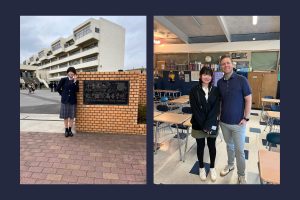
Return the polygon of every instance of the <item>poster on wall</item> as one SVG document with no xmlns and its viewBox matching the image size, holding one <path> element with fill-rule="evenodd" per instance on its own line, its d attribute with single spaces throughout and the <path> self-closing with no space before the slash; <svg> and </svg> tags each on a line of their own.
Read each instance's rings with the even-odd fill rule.
<svg viewBox="0 0 300 200">
<path fill-rule="evenodd" d="M 219 79 L 223 78 L 224 74 L 223 72 L 214 72 L 213 81 L 214 86 L 218 87 L 217 86 L 217 83 Z"/>
<path fill-rule="evenodd" d="M 179 75 L 178 73 L 179 77 L 179 80 L 185 80 L 185 76 L 184 71 L 179 71 Z"/>
<path fill-rule="evenodd" d="M 185 82 L 190 82 L 189 74 L 185 74 Z"/>
<path fill-rule="evenodd" d="M 191 71 L 191 81 L 199 81 L 199 71 Z"/>
<path fill-rule="evenodd" d="M 171 83 L 175 82 L 175 73 L 172 71 L 170 71 L 168 76 L 169 82 L 173 82 Z"/>
</svg>

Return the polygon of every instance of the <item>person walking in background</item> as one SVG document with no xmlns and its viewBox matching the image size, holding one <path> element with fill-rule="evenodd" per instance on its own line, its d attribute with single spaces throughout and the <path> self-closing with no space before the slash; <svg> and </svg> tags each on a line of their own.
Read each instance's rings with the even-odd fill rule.
<svg viewBox="0 0 300 200">
<path fill-rule="evenodd" d="M 57 92 L 57 85 L 56 80 L 53 84 L 54 92 Z"/>
<path fill-rule="evenodd" d="M 35 84 L 33 83 L 31 83 L 32 92 L 33 94 L 36 89 Z"/>
<path fill-rule="evenodd" d="M 69 67 L 67 70 L 67 77 L 61 78 L 58 85 L 56 89 L 57 91 L 61 96 L 60 118 L 64 119 L 65 133 L 65 137 L 71 136 L 72 137 L 73 136 L 72 129 L 74 119 L 76 116 L 76 110 L 77 96 L 76 94 L 79 90 L 79 83 L 77 79 L 76 71 L 74 67 Z"/>
<path fill-rule="evenodd" d="M 32 87 L 30 83 L 28 85 L 28 94 L 31 94 L 32 91 Z"/>
<path fill-rule="evenodd" d="M 34 93 L 35 89 L 35 87 L 34 83 L 29 83 L 28 86 L 28 90 L 29 90 L 28 94 Z"/>
<path fill-rule="evenodd" d="M 224 77 L 217 82 L 217 84 L 221 97 L 221 110 L 220 125 L 227 147 L 228 162 L 224 169 L 221 171 L 220 175 L 223 176 L 227 175 L 230 171 L 234 169 L 234 159 L 236 158 L 237 171 L 238 175 L 238 183 L 243 184 L 247 184 L 245 173 L 245 156 L 244 149 L 246 130 L 246 125 L 250 115 L 251 110 L 252 100 L 251 89 L 247 79 L 244 77 L 235 73 L 233 70 L 233 64 L 230 55 L 225 55 L 220 57 L 220 64 L 222 69 L 224 73 Z"/>
<path fill-rule="evenodd" d="M 218 132 L 218 118 L 220 110 L 220 100 L 218 88 L 213 86 L 212 82 L 213 72 L 211 68 L 207 67 L 203 67 L 200 72 L 199 85 L 194 86 L 191 90 L 190 95 L 190 101 L 192 112 L 192 116 L 191 120 L 192 126 L 192 137 L 196 138 L 197 146 L 197 155 L 199 163 L 199 175 L 201 180 L 205 181 L 207 176 L 205 171 L 203 159 L 205 144 L 205 138 L 206 138 L 209 151 L 210 159 L 210 176 L 212 181 L 216 181 L 217 175 L 215 168 L 216 148 L 216 139 Z"/>
<path fill-rule="evenodd" d="M 53 91 L 53 86 L 54 88 L 53 83 L 54 82 L 50 82 L 49 86 L 51 90 L 52 93 Z"/>
</svg>

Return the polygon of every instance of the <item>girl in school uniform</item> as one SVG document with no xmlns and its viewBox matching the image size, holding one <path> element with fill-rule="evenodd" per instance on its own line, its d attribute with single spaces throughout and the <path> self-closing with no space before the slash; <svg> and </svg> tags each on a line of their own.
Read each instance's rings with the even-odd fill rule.
<svg viewBox="0 0 300 200">
<path fill-rule="evenodd" d="M 205 141 L 206 139 L 208 145 L 210 160 L 210 176 L 212 181 L 216 181 L 217 176 L 215 168 L 216 148 L 216 139 L 218 132 L 218 118 L 220 110 L 220 98 L 218 88 L 213 86 L 212 82 L 213 72 L 211 68 L 207 67 L 203 67 L 200 71 L 199 84 L 195 86 L 191 89 L 190 96 L 190 101 L 192 112 L 192 117 L 191 121 L 192 125 L 192 137 L 196 138 L 197 146 L 197 155 L 199 163 L 199 175 L 201 180 L 205 181 L 207 177 L 206 172 L 204 168 L 203 155 L 204 155 Z"/>
<path fill-rule="evenodd" d="M 60 118 L 64 119 L 65 133 L 65 137 L 71 136 L 72 137 L 73 136 L 72 129 L 74 119 L 76 116 L 76 112 L 77 94 L 76 94 L 79 90 L 79 83 L 77 79 L 76 71 L 74 67 L 69 67 L 67 70 L 67 77 L 62 78 L 59 83 L 56 89 L 57 91 L 61 96 Z"/>
</svg>

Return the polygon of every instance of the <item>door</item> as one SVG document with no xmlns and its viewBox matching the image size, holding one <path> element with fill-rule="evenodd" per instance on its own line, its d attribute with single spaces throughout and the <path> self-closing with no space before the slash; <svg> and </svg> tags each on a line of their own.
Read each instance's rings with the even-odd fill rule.
<svg viewBox="0 0 300 200">
<path fill-rule="evenodd" d="M 272 97 L 276 98 L 276 94 L 277 90 L 278 80 L 277 73 L 275 72 L 271 72 L 269 73 L 264 73 L 263 76 L 262 86 L 261 95 L 262 97 L 267 96 L 274 96 Z"/>
<path fill-rule="evenodd" d="M 262 82 L 263 78 L 262 73 L 254 72 L 249 72 L 248 74 L 248 78 L 250 86 L 252 90 L 252 108 L 260 108 L 261 96 Z"/>
</svg>

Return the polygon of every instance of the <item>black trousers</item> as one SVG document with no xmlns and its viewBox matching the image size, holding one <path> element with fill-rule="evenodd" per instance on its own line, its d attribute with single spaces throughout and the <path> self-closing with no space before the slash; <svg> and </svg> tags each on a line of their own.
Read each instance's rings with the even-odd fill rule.
<svg viewBox="0 0 300 200">
<path fill-rule="evenodd" d="M 216 155 L 216 145 L 215 147 L 216 138 L 206 138 L 207 139 L 207 143 L 209 151 L 210 159 L 210 168 L 214 168 L 215 161 Z M 196 139 L 197 145 L 197 155 L 199 162 L 199 166 L 200 168 L 204 168 L 203 158 L 205 145 L 205 138 L 201 138 L 202 139 Z"/>
</svg>

